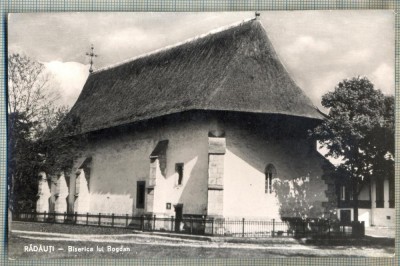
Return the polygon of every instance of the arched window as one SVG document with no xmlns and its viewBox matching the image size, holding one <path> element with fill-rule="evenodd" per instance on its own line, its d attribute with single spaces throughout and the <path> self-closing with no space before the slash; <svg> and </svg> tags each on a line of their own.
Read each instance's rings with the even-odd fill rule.
<svg viewBox="0 0 400 266">
<path fill-rule="evenodd" d="M 271 194 L 272 192 L 272 179 L 276 178 L 276 174 L 277 175 L 275 167 L 271 164 L 268 164 L 265 170 L 265 193 L 267 194 Z"/>
</svg>

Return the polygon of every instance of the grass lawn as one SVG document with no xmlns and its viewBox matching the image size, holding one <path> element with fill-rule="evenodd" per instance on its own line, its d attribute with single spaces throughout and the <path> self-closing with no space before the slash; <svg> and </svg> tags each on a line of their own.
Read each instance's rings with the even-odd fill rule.
<svg viewBox="0 0 400 266">
<path fill-rule="evenodd" d="M 376 257 L 389 257 L 395 252 L 393 247 L 388 250 L 364 248 L 316 248 L 302 249 L 280 248 L 274 249 L 242 248 L 222 246 L 205 246 L 196 247 L 184 245 L 171 246 L 159 245 L 155 243 L 146 244 L 142 243 L 138 244 L 134 243 L 123 244 L 123 248 L 129 248 L 129 251 L 121 252 L 117 253 L 107 252 L 107 246 L 115 247 L 121 247 L 121 244 L 104 242 L 100 243 L 96 243 L 89 241 L 78 241 L 80 242 L 65 240 L 59 241 L 37 240 L 29 240 L 15 236 L 11 236 L 9 240 L 8 253 L 10 259 L 36 259 L 81 258 L 126 258 L 149 259 L 180 258 L 234 258 L 253 259 L 283 257 Z M 24 252 L 24 247 L 30 244 L 39 245 L 51 245 L 55 246 L 55 252 L 49 253 Z M 68 245 L 77 248 L 89 247 L 93 248 L 93 252 L 68 252 Z M 96 252 L 96 246 L 104 247 L 104 252 Z M 63 251 L 58 251 L 57 248 L 63 248 Z"/>
<path fill-rule="evenodd" d="M 14 259 L 75 258 L 135 258 L 146 259 L 169 258 L 246 258 L 251 259 L 277 257 L 303 256 L 308 257 L 388 257 L 394 254 L 394 242 L 382 241 L 368 241 L 375 244 L 362 246 L 358 243 L 334 246 L 324 243 L 302 244 L 292 239 L 286 239 L 279 242 L 279 239 L 261 240 L 241 239 L 218 241 L 206 241 L 171 238 L 138 233 L 134 234 L 131 229 L 77 226 L 58 224 L 49 224 L 14 222 L 11 230 L 18 230 L 9 236 L 8 250 L 9 258 Z M 54 246 L 55 251 L 51 253 L 40 253 L 27 251 L 26 247 L 30 245 Z M 79 248 L 89 247 L 94 250 L 87 252 L 68 251 L 68 246 Z M 122 246 L 127 249 L 118 253 L 107 251 L 107 246 L 115 248 Z M 55 235 L 31 233 L 28 231 L 59 233 L 69 235 Z M 97 251 L 97 246 L 103 247 L 105 251 Z"/>
<path fill-rule="evenodd" d="M 285 255 L 280 251 L 266 252 L 263 250 L 252 250 L 244 249 L 240 250 L 236 249 L 221 249 L 213 247 L 201 247 L 179 246 L 165 246 L 134 244 L 124 244 L 123 246 L 129 248 L 129 252 L 114 253 L 106 252 L 80 252 L 82 253 L 67 252 L 68 246 L 69 245 L 76 247 L 92 247 L 96 250 L 96 246 L 101 246 L 107 248 L 108 245 L 115 247 L 120 247 L 120 245 L 113 243 L 74 242 L 72 241 L 46 241 L 36 240 L 31 242 L 37 245 L 54 245 L 56 249 L 62 247 L 65 251 L 56 251 L 53 253 L 48 254 L 38 253 L 28 253 L 23 251 L 23 246 L 28 244 L 26 239 L 15 237 L 11 237 L 9 240 L 9 258 L 27 259 L 60 258 L 138 258 L 143 259 L 166 258 L 240 258 L 254 258 L 277 257 L 284 257 Z"/>
</svg>

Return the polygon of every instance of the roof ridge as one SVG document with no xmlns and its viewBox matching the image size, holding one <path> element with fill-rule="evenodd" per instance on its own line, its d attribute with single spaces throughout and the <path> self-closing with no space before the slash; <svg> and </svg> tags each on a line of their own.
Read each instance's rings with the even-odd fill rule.
<svg viewBox="0 0 400 266">
<path fill-rule="evenodd" d="M 184 45 L 209 36 L 229 30 L 236 27 L 242 26 L 242 25 L 251 21 L 258 21 L 254 18 L 249 18 L 241 21 L 237 22 L 214 29 L 206 33 L 195 36 L 176 43 L 171 45 L 168 45 L 158 49 L 142 54 L 133 57 L 119 62 L 114 64 L 113 64 L 94 70 L 93 74 L 99 73 L 104 71 L 124 65 L 132 62 L 139 59 L 145 58 L 149 56 L 153 55 Z"/>
</svg>

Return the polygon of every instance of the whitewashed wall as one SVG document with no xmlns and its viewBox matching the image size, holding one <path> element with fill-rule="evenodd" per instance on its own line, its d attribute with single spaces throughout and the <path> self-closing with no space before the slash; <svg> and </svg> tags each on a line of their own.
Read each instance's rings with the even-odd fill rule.
<svg viewBox="0 0 400 266">
<path fill-rule="evenodd" d="M 89 213 L 100 213 L 131 214 L 138 215 L 143 214 L 145 210 L 136 208 L 136 181 L 148 181 L 150 166 L 149 156 L 159 141 L 168 139 L 166 177 L 157 181 L 154 191 L 154 204 L 153 211 L 158 215 L 171 216 L 175 214 L 173 204 L 183 204 L 183 214 L 207 215 L 208 179 L 208 131 L 216 131 L 225 132 L 226 144 L 227 148 L 224 160 L 223 216 L 233 218 L 248 218 L 279 219 L 279 203 L 274 193 L 270 194 L 265 194 L 265 166 L 271 162 L 276 167 L 278 179 L 290 179 L 309 176 L 312 185 L 312 189 L 316 194 L 314 207 L 322 208 L 322 202 L 328 201 L 324 193 L 327 188 L 325 181 L 321 179 L 322 172 L 321 168 L 322 160 L 315 151 L 310 151 L 310 145 L 305 140 L 301 141 L 297 140 L 275 141 L 241 126 L 240 122 L 236 124 L 216 121 L 219 119 L 197 119 L 193 121 L 188 121 L 176 123 L 171 122 L 162 127 L 151 128 L 141 131 L 133 131 L 114 136 L 109 135 L 103 139 L 92 142 L 88 148 L 87 155 L 92 157 L 92 164 L 90 176 L 90 202 Z M 184 163 L 184 176 L 182 185 L 177 184 L 178 177 L 175 168 L 175 163 Z M 171 203 L 171 210 L 166 209 L 166 203 Z M 74 180 L 69 187 L 75 187 Z M 70 197 L 70 205 L 75 199 Z"/>
<path fill-rule="evenodd" d="M 166 177 L 156 185 L 155 190 L 156 197 L 154 209 L 155 213 L 166 213 L 170 215 L 175 215 L 173 205 L 180 203 L 184 204 L 182 213 L 205 214 L 207 203 L 207 139 L 208 129 L 204 121 L 194 122 L 187 121 L 180 123 L 172 123 L 161 128 L 151 129 L 140 132 L 135 131 L 117 136 L 109 136 L 105 139 L 92 142 L 86 155 L 92 156 L 92 164 L 90 178 L 90 212 L 97 213 L 143 214 L 145 209 L 136 209 L 136 181 L 147 181 L 150 169 L 150 154 L 160 140 L 169 139 L 167 154 L 167 166 Z M 175 169 L 175 163 L 184 163 L 184 173 L 183 184 L 178 187 Z M 166 210 L 166 202 L 172 205 L 171 210 Z"/>
<path fill-rule="evenodd" d="M 278 141 L 270 139 L 256 133 L 245 127 L 230 125 L 226 125 L 227 152 L 225 162 L 224 199 L 224 216 L 236 218 L 245 217 L 251 218 L 274 219 L 280 219 L 279 210 L 279 203 L 274 192 L 271 194 L 265 192 L 265 169 L 267 165 L 271 163 L 275 166 L 277 173 L 277 177 L 281 179 L 290 179 L 309 176 L 311 188 L 311 192 L 315 192 L 315 200 L 313 205 L 318 208 L 322 208 L 322 203 L 328 200 L 325 195 L 327 188 L 325 181 L 321 179 L 322 171 L 321 167 L 322 161 L 321 157 L 314 152 L 310 152 L 310 145 L 304 140 L 292 140 Z"/>
</svg>

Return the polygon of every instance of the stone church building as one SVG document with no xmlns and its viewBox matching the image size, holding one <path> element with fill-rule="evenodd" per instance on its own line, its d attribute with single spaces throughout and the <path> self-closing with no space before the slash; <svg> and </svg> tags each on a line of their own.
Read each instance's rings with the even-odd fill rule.
<svg viewBox="0 0 400 266">
<path fill-rule="evenodd" d="M 110 67 L 98 70 L 90 74 L 77 101 L 62 124 L 74 120 L 79 122 L 73 134 L 89 136 L 87 146 L 82 148 L 83 156 L 76 161 L 71 176 L 60 175 L 52 178 L 51 186 L 47 187 L 47 182 L 41 181 L 37 211 L 44 211 L 138 215 L 151 214 L 160 217 L 214 217 L 260 219 L 278 219 L 296 214 L 289 212 L 293 206 L 281 204 L 276 194 L 288 192 L 277 190 L 274 185 L 278 181 L 305 178 L 309 181 L 309 191 L 313 195 L 310 207 L 315 215 L 329 215 L 329 209 L 338 205 L 334 182 L 325 175 L 323 168 L 327 161 L 316 149 L 316 144 L 307 138 L 307 132 L 321 122 L 324 117 L 292 79 L 278 57 L 260 21 L 251 19 L 187 41 L 174 46 L 156 51 Z"/>
</svg>

